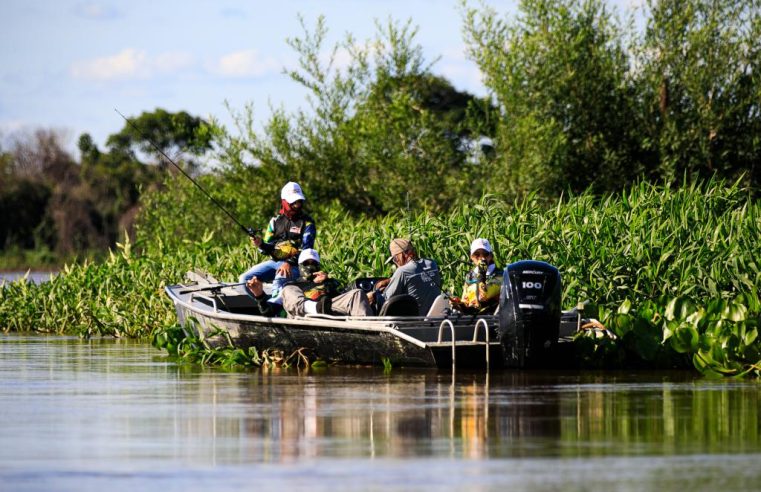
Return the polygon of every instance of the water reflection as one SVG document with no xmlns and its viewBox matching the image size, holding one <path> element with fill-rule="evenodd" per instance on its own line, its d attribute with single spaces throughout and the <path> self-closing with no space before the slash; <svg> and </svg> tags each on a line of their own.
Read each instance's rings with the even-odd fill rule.
<svg viewBox="0 0 761 492">
<path fill-rule="evenodd" d="M 315 373 L 279 370 L 232 373 L 175 365 L 150 347 L 129 342 L 85 341 L 67 338 L 4 335 L 0 339 L 0 399 L 4 429 L 0 436 L 0 470 L 61 466 L 109 469 L 117 465 L 155 470 L 170 466 L 208 466 L 366 459 L 407 461 L 455 458 L 456 462 L 531 459 L 642 458 L 641 467 L 659 467 L 664 457 L 696 456 L 697 462 L 686 465 L 692 468 L 741 455 L 755 463 L 761 454 L 759 383 L 744 381 L 704 381 L 689 373 L 609 373 L 515 372 L 446 374 L 433 371 L 394 370 L 388 375 L 377 369 L 336 367 Z"/>
<path fill-rule="evenodd" d="M 295 374 L 287 371 L 261 372 L 223 377 L 214 373 L 178 373 L 185 386 L 184 397 L 194 401 L 200 413 L 196 416 L 180 415 L 189 433 L 201 438 L 234 437 L 236 455 L 225 456 L 225 460 L 283 461 L 324 456 L 343 457 L 380 457 L 445 456 L 458 458 L 559 457 L 744 452 L 759 452 L 759 395 L 756 383 L 696 381 L 692 374 L 646 375 L 614 375 L 510 373 L 498 374 L 459 374 L 455 377 L 434 372 L 401 372 L 387 376 L 376 370 L 335 368 L 316 374 Z M 166 426 L 176 427 L 179 422 L 171 421 Z"/>
</svg>

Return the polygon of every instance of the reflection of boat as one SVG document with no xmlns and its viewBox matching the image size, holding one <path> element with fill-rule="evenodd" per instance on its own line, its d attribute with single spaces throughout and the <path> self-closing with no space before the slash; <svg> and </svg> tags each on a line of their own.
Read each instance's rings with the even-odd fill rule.
<svg viewBox="0 0 761 492">
<path fill-rule="evenodd" d="M 303 348 L 318 359 L 360 364 L 381 364 L 385 360 L 396 366 L 456 366 L 491 365 L 517 367 L 549 365 L 555 357 L 561 334 L 567 335 L 577 330 L 581 316 L 575 311 L 560 313 L 560 277 L 557 269 L 543 262 L 522 261 L 510 265 L 505 269 L 499 308 L 495 315 L 469 315 L 450 310 L 448 301 L 442 294 L 426 316 L 406 315 L 411 312 L 417 313 L 417 305 L 411 311 L 409 295 L 390 300 L 378 316 L 368 317 L 336 316 L 317 314 L 293 318 L 267 317 L 260 315 L 254 301 L 244 292 L 242 286 L 215 283 L 196 275 L 189 284 L 168 286 L 166 292 L 175 304 L 179 322 L 187 329 L 192 328 L 212 346 L 232 342 L 235 346 L 282 350 L 287 353 Z M 372 289 L 373 279 L 356 282 L 361 288 Z M 221 335 L 218 328 L 227 333 Z"/>
</svg>

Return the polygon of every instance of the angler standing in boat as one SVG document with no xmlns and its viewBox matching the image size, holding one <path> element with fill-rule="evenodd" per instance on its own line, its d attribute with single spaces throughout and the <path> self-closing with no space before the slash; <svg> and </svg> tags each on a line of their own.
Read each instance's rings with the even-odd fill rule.
<svg viewBox="0 0 761 492">
<path fill-rule="evenodd" d="M 282 289 L 282 307 L 290 317 L 299 317 L 308 314 L 318 314 L 358 316 L 373 316 L 373 311 L 364 292 L 360 289 L 353 289 L 341 294 L 339 283 L 322 270 L 319 255 L 314 249 L 304 249 L 300 254 L 298 259 L 300 276 Z M 257 301 L 263 316 L 274 316 L 278 314 L 280 308 L 269 302 L 261 282 L 257 277 L 253 277 L 247 282 L 246 286 L 249 292 Z"/>
<path fill-rule="evenodd" d="M 492 247 L 487 239 L 477 238 L 470 245 L 470 258 L 473 264 L 473 268 L 467 274 L 461 298 L 450 298 L 453 307 L 463 312 L 473 314 L 493 314 L 499 304 L 500 291 L 503 279 L 502 272 L 495 263 Z"/>
<path fill-rule="evenodd" d="M 372 292 L 367 295 L 371 303 L 375 302 L 380 310 L 384 302 L 388 301 L 391 297 L 401 294 L 409 294 L 417 301 L 420 315 L 425 317 L 436 298 L 441 294 L 441 279 L 439 267 L 436 262 L 430 259 L 419 258 L 410 240 L 395 237 L 391 242 L 389 247 L 391 255 L 385 263 L 395 263 L 397 268 L 391 278 L 381 280 L 375 284 L 375 288 L 378 293 Z"/>
<path fill-rule="evenodd" d="M 263 253 L 269 255 L 271 259 L 255 265 L 239 277 L 239 282 L 246 282 L 255 277 L 264 282 L 272 282 L 273 290 L 270 302 L 281 304 L 280 291 L 285 284 L 299 276 L 297 259 L 301 250 L 313 247 L 316 234 L 316 227 L 313 219 L 302 210 L 306 199 L 299 184 L 292 182 L 287 182 L 281 191 L 281 209 L 278 215 L 270 220 L 267 229 L 262 237 L 257 236 L 251 237 L 251 242 Z"/>
</svg>

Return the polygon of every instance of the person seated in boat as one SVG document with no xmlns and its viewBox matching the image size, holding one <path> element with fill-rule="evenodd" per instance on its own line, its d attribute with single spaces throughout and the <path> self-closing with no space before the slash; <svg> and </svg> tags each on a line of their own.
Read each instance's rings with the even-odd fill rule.
<svg viewBox="0 0 761 492">
<path fill-rule="evenodd" d="M 302 250 L 298 260 L 300 275 L 296 280 L 284 286 L 281 293 L 282 301 L 282 307 L 290 317 L 304 316 L 308 314 L 318 314 L 360 316 L 373 316 L 373 311 L 363 290 L 355 288 L 341 294 L 339 283 L 322 270 L 318 252 L 311 248 Z M 278 310 L 272 303 L 267 302 L 268 297 L 264 292 L 261 281 L 254 276 L 246 285 L 251 294 L 258 302 L 263 315 L 276 315 Z"/>
<path fill-rule="evenodd" d="M 375 285 L 375 291 L 368 294 L 370 302 L 376 304 L 379 311 L 385 301 L 396 295 L 403 294 L 409 294 L 417 301 L 420 315 L 425 316 L 435 300 L 441 293 L 441 279 L 439 267 L 435 261 L 430 259 L 419 258 L 413 245 L 409 239 L 396 238 L 391 241 L 389 248 L 391 255 L 387 260 L 387 264 L 392 262 L 397 266 L 396 270 L 390 278 L 379 280 Z"/>
<path fill-rule="evenodd" d="M 502 270 L 497 267 L 494 260 L 493 250 L 488 240 L 481 238 L 477 238 L 470 245 L 470 259 L 474 267 L 467 273 L 461 298 L 451 297 L 450 302 L 453 308 L 468 314 L 493 314 L 499 304 L 500 291 L 503 277 Z"/>
<path fill-rule="evenodd" d="M 305 197 L 299 184 L 292 182 L 287 182 L 281 191 L 281 208 L 278 214 L 269 221 L 267 228 L 262 237 L 257 236 L 250 238 L 252 243 L 261 253 L 269 255 L 271 259 L 261 262 L 240 275 L 239 282 L 244 283 L 255 277 L 264 282 L 272 282 L 273 288 L 271 303 L 280 304 L 281 300 L 279 294 L 285 284 L 299 277 L 297 258 L 300 251 L 313 247 L 316 234 L 316 228 L 314 220 L 304 212 Z"/>
</svg>

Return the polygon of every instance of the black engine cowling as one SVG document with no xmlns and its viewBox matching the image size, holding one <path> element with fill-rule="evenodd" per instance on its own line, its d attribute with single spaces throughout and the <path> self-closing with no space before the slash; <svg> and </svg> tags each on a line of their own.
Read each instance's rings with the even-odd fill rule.
<svg viewBox="0 0 761 492">
<path fill-rule="evenodd" d="M 544 262 L 529 260 L 509 264 L 505 269 L 500 297 L 499 318 L 501 340 L 505 366 L 518 368 L 544 366 L 548 357 L 558 340 L 561 314 L 561 280 L 559 272 L 554 266 Z"/>
</svg>

